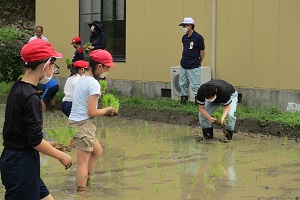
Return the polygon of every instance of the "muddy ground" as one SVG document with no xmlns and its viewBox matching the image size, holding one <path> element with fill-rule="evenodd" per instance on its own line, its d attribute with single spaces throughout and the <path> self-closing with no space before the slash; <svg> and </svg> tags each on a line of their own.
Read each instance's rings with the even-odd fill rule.
<svg viewBox="0 0 300 200">
<path fill-rule="evenodd" d="M 220 129 L 215 129 L 215 139 L 210 141 L 198 141 L 201 131 L 198 124 L 198 117 L 193 114 L 183 114 L 176 111 L 165 111 L 140 108 L 134 108 L 122 107 L 118 117 L 98 117 L 98 137 L 103 149 L 103 153 L 96 167 L 92 183 L 85 194 L 76 193 L 76 172 L 77 166 L 76 149 L 69 152 L 73 161 L 73 167 L 67 170 L 55 159 L 41 155 L 41 173 L 44 181 L 55 199 L 76 200 L 122 199 L 126 200 L 139 199 L 151 200 L 156 199 L 189 199 L 226 200 L 239 199 L 250 200 L 255 199 L 264 200 L 269 199 L 292 200 L 299 199 L 300 195 L 299 180 L 300 180 L 299 163 L 300 158 L 299 143 L 288 139 L 259 134 L 259 130 L 267 129 L 266 134 L 271 129 L 269 124 L 252 124 L 248 121 L 248 126 L 242 127 L 248 130 L 250 126 L 255 134 L 242 131 L 240 126 L 232 142 L 224 144 L 217 141 L 224 136 Z M 48 133 L 53 129 L 58 133 L 66 133 L 68 120 L 56 106 L 53 111 L 45 111 L 44 116 L 44 126 Z M 0 120 L 2 125 L 4 118 L 4 104 L 1 104 Z M 3 199 L 5 190 L 0 183 L 0 200 Z"/>
<path fill-rule="evenodd" d="M 184 125 L 193 126 L 191 127 L 199 126 L 198 115 L 194 113 L 184 113 L 177 110 L 164 110 L 154 109 L 139 107 L 133 107 L 121 106 L 118 117 L 125 118 L 139 119 L 172 124 Z M 295 139 L 296 141 L 300 141 L 300 124 L 294 127 L 290 127 L 284 124 L 272 122 L 265 121 L 261 121 L 254 119 L 241 119 L 237 118 L 236 127 L 236 132 L 243 132 L 256 133 L 276 136 L 283 137 L 287 136 L 292 139 Z M 57 101 L 55 107 L 50 107 L 46 110 L 61 110 L 61 102 Z M 0 103 L 5 103 L 7 96 L 5 95 L 0 95 Z M 222 127 L 216 126 L 214 128 L 220 128 Z"/>
<path fill-rule="evenodd" d="M 141 119 L 149 121 L 154 121 L 173 124 L 195 126 L 199 126 L 198 115 L 191 113 L 180 113 L 176 110 L 161 110 L 153 109 L 138 107 L 122 107 L 120 110 L 120 117 L 132 118 L 137 119 Z M 236 126 L 236 131 L 253 133 L 257 133 L 277 136 L 282 137 L 287 136 L 294 139 L 299 140 L 300 136 L 299 132 L 300 126 L 291 127 L 287 127 L 286 125 L 278 123 L 265 121 L 261 121 L 253 119 L 237 119 Z M 217 129 L 221 127 L 216 126 Z"/>
<path fill-rule="evenodd" d="M 144 120 L 165 123 L 183 125 L 187 125 L 192 127 L 199 126 L 198 115 L 194 113 L 188 113 L 180 112 L 177 110 L 163 110 L 155 109 L 140 107 L 135 107 L 121 106 L 118 117 L 125 118 L 139 119 Z M 235 132 L 245 132 L 257 134 L 263 134 L 276 136 L 280 137 L 284 137 L 286 136 L 297 141 L 300 141 L 300 124 L 296 126 L 292 127 L 276 122 L 262 121 L 254 119 L 240 119 L 237 117 Z M 61 105 L 59 101 L 54 108 L 49 109 L 56 109 L 61 110 Z M 221 129 L 221 127 L 216 124 L 214 128 Z"/>
</svg>

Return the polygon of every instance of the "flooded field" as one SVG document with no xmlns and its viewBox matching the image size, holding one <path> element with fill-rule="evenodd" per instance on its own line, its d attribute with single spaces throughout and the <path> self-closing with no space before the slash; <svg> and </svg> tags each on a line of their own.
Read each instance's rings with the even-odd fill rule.
<svg viewBox="0 0 300 200">
<path fill-rule="evenodd" d="M 165 200 L 204 199 L 213 200 L 222 199 L 227 200 L 239 199 L 248 200 L 257 199 L 261 200 L 270 199 L 300 199 L 300 144 L 286 138 L 279 138 L 271 136 L 259 135 L 240 132 L 234 135 L 233 142 L 224 144 L 217 140 L 223 137 L 221 130 L 216 130 L 215 135 L 217 139 L 207 142 L 196 142 L 200 132 L 199 127 L 182 126 L 137 120 L 129 120 L 117 117 L 113 118 L 103 117 L 98 120 L 98 137 L 103 149 L 103 154 L 97 166 L 91 186 L 87 190 L 85 194 L 77 194 L 75 190 L 76 170 L 76 150 L 70 152 L 73 159 L 73 167 L 69 170 L 65 171 L 63 166 L 55 159 L 42 156 L 42 173 L 43 179 L 54 198 L 63 200 L 134 199 L 140 200 L 145 199 Z M 53 126 L 57 130 L 64 130 L 67 125 L 67 118 L 58 112 L 45 112 L 45 127 L 49 129 Z M 3 199 L 4 193 L 3 185 L 0 185 L 0 199 Z M 3 147 L 1 144 L 0 151 Z"/>
</svg>

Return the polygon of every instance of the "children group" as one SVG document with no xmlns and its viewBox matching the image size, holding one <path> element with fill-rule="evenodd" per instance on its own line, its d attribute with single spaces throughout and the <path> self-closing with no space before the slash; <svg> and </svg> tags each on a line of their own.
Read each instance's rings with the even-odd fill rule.
<svg viewBox="0 0 300 200">
<path fill-rule="evenodd" d="M 52 200 L 53 198 L 40 176 L 40 159 L 39 152 L 57 159 L 68 170 L 72 165 L 72 158 L 67 154 L 55 148 L 53 144 L 43 140 L 43 117 L 42 112 L 45 108 L 44 103 L 41 99 L 38 89 L 38 83 L 45 85 L 51 83 L 52 77 L 57 71 L 56 59 L 62 58 L 62 54 L 56 51 L 46 38 L 41 36 L 43 27 L 36 27 L 36 36 L 23 46 L 21 53 L 25 68 L 24 74 L 20 80 L 16 81 L 12 87 L 7 99 L 5 113 L 5 119 L 3 129 L 3 144 L 4 148 L 0 160 L 0 167 L 2 183 L 5 187 L 5 200 L 35 199 Z M 101 95 L 100 85 L 98 80 L 103 79 L 107 76 L 109 69 L 115 67 L 111 54 L 105 50 L 106 44 L 106 37 L 103 31 L 102 24 L 97 20 L 89 24 L 91 31 L 90 44 L 83 48 L 90 50 L 88 62 L 83 60 L 83 54 L 80 37 L 73 37 L 71 44 L 76 48 L 70 69 L 71 75 L 67 80 L 64 89 L 65 94 L 62 104 L 62 111 L 68 118 L 69 129 L 77 131 L 72 143 L 77 151 L 77 165 L 76 188 L 77 192 L 85 192 L 86 188 L 90 183 L 96 164 L 102 153 L 102 148 L 96 136 L 96 117 L 104 115 L 111 116 L 115 111 L 113 107 L 97 108 L 98 100 Z M 237 93 L 232 85 L 222 80 L 211 80 L 194 91 L 199 109 L 199 121 L 202 128 L 204 139 L 213 139 L 213 124 L 218 120 L 210 115 L 220 106 L 224 107 L 220 123 L 226 124 L 225 142 L 232 139 L 236 119 L 234 115 L 237 103 Z M 185 37 L 193 36 L 194 20 L 187 18 L 179 25 L 184 27 Z M 182 45 L 187 47 L 187 51 L 193 50 L 190 45 Z M 190 73 L 189 69 L 182 69 L 181 71 L 186 70 L 186 74 Z M 48 100 L 54 97 L 48 94 Z M 44 97 L 47 92 L 43 92 Z"/>
</svg>

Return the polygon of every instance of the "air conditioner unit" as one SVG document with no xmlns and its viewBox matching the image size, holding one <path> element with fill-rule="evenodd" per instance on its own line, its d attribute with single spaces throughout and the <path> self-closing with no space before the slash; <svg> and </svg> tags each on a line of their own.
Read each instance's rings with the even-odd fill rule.
<svg viewBox="0 0 300 200">
<path fill-rule="evenodd" d="M 179 82 L 180 66 L 172 66 L 174 67 L 170 67 L 171 88 L 171 95 L 172 99 L 176 100 L 180 100 L 180 91 Z M 201 78 L 200 76 L 201 83 L 199 84 L 201 85 L 211 80 L 211 68 L 208 66 L 201 66 L 200 69 L 201 70 L 200 74 Z M 195 96 L 190 86 L 189 87 L 189 101 L 195 102 Z"/>
</svg>

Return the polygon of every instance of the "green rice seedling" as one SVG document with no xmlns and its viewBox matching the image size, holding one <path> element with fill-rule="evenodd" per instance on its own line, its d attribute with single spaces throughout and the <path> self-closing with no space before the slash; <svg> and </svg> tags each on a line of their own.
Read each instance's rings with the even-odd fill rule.
<svg viewBox="0 0 300 200">
<path fill-rule="evenodd" d="M 103 80 L 101 80 L 99 81 L 101 88 L 101 94 L 105 94 L 107 87 L 107 81 Z"/>
<path fill-rule="evenodd" d="M 141 185 L 144 181 L 144 177 L 142 176 L 139 177 L 140 181 L 140 183 Z"/>
<path fill-rule="evenodd" d="M 103 165 L 104 158 L 102 157 L 100 157 L 99 160 L 99 164 L 102 165 Z"/>
<path fill-rule="evenodd" d="M 135 197 L 135 196 L 133 192 L 131 191 L 129 193 L 134 199 Z"/>
<path fill-rule="evenodd" d="M 196 176 L 193 176 L 191 180 L 192 186 L 193 189 L 195 185 L 197 181 L 197 180 Z"/>
<path fill-rule="evenodd" d="M 252 161 L 252 167 L 255 172 L 256 168 L 254 164 L 254 161 Z"/>
<path fill-rule="evenodd" d="M 110 169 L 110 165 L 108 163 L 107 167 L 108 165 L 107 169 L 108 167 L 108 175 L 110 179 L 112 178 L 112 174 Z"/>
<path fill-rule="evenodd" d="M 71 58 L 67 58 L 66 57 L 65 62 L 67 65 L 68 66 L 72 65 L 72 63 L 70 59 Z"/>
<path fill-rule="evenodd" d="M 56 143 L 55 147 L 63 151 L 70 151 L 70 147 L 69 146 L 71 142 L 71 141 L 76 134 L 76 130 L 72 129 L 71 131 L 69 128 L 70 127 L 65 127 L 55 128 L 53 125 L 52 129 L 50 129 L 46 131 L 49 136 L 52 140 L 56 142 Z"/>
<path fill-rule="evenodd" d="M 88 41 L 85 45 L 85 48 L 84 49 L 86 53 L 90 51 L 89 46 L 93 45 L 89 42 Z"/>
<path fill-rule="evenodd" d="M 266 172 L 263 168 L 262 170 L 262 176 L 263 178 L 266 174 Z"/>
<path fill-rule="evenodd" d="M 118 99 L 112 94 L 107 94 L 103 96 L 102 101 L 102 107 L 105 108 L 103 107 L 108 107 L 110 106 L 114 108 L 116 112 L 118 112 L 120 105 Z"/>
</svg>

